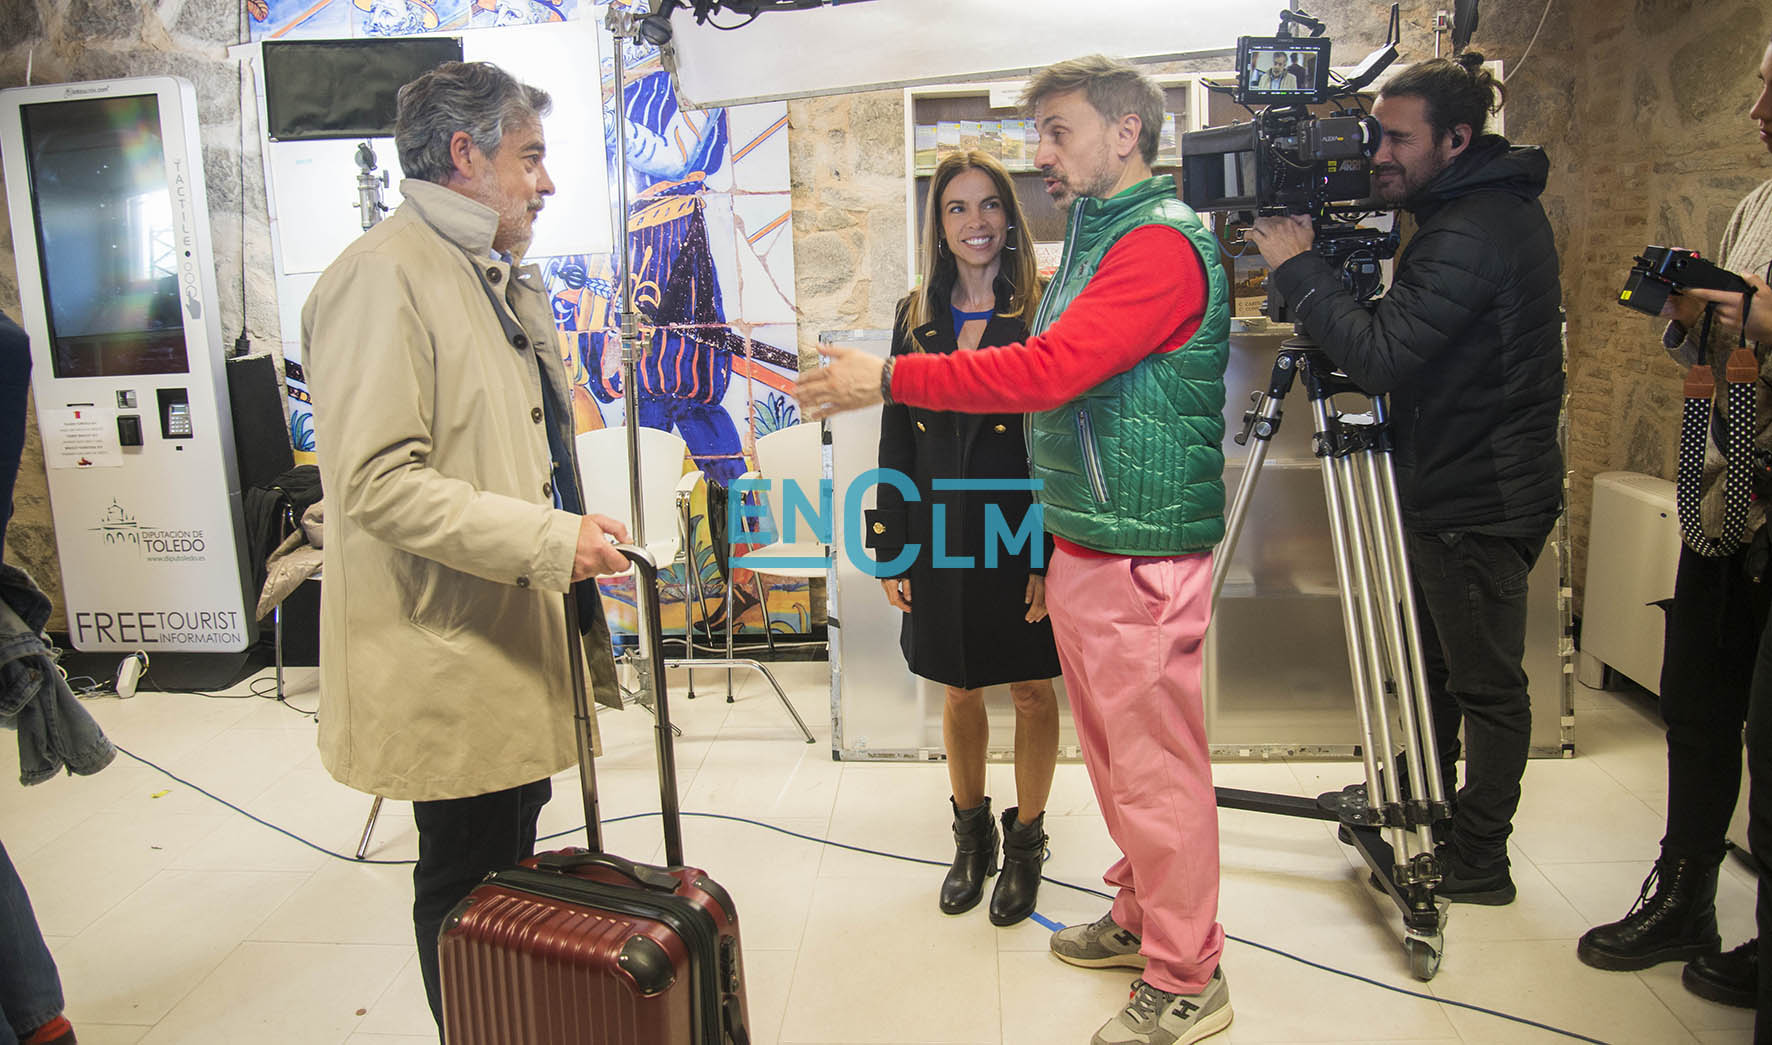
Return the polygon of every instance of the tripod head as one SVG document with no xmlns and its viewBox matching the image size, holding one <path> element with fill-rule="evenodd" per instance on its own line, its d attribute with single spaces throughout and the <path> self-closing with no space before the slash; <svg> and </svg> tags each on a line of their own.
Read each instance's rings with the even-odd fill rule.
<svg viewBox="0 0 1772 1045">
<path fill-rule="evenodd" d="M 1370 307 L 1373 300 L 1384 290 L 1382 262 L 1395 256 L 1401 239 L 1394 223 L 1389 231 L 1358 225 L 1357 220 L 1326 214 L 1312 221 L 1315 235 L 1311 251 L 1338 268 L 1342 283 L 1364 305 Z M 1267 299 L 1260 310 L 1269 319 L 1278 323 L 1292 322 L 1288 303 L 1277 293 L 1270 276 Z M 1303 330 L 1294 324 L 1295 332 L 1302 337 Z"/>
</svg>

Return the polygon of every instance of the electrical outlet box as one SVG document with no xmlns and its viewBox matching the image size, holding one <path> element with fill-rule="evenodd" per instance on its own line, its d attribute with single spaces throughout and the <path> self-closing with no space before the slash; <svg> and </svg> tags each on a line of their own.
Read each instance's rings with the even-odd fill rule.
<svg viewBox="0 0 1772 1045">
<path fill-rule="evenodd" d="M 1433 28 L 1434 32 L 1447 32 L 1451 30 L 1452 26 L 1452 16 L 1449 11 L 1439 10 L 1434 13 Z"/>
</svg>

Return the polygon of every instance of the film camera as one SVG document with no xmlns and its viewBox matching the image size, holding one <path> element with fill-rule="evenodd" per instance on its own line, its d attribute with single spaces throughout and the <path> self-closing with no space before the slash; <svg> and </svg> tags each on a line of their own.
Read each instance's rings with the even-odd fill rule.
<svg viewBox="0 0 1772 1045">
<path fill-rule="evenodd" d="M 1337 205 L 1371 198 L 1370 160 L 1380 144 L 1381 130 L 1376 120 L 1359 107 L 1358 92 L 1372 83 L 1398 56 L 1399 12 L 1393 4 L 1388 42 L 1368 56 L 1346 81 L 1330 72 L 1331 41 L 1323 36 L 1324 23 L 1300 11 L 1284 11 L 1275 37 L 1243 37 L 1238 40 L 1236 85 L 1212 87 L 1251 109 L 1253 120 L 1183 134 L 1183 201 L 1199 212 L 1246 212 L 1256 215 L 1307 213 L 1318 219 L 1334 219 Z M 1314 115 L 1308 107 L 1346 100 L 1349 104 L 1326 115 Z M 1295 25 L 1310 29 L 1310 37 L 1297 36 Z"/>
<path fill-rule="evenodd" d="M 1643 255 L 1637 257 L 1618 299 L 1620 304 L 1650 315 L 1658 315 L 1670 294 L 1685 288 L 1694 288 L 1751 293 L 1752 287 L 1738 275 L 1718 267 L 1691 250 L 1653 245 L 1646 247 Z"/>
<path fill-rule="evenodd" d="M 1359 94 L 1399 57 L 1399 5 L 1392 4 L 1387 42 L 1367 56 L 1346 80 L 1330 70 L 1331 41 L 1323 36 L 1325 24 L 1301 11 L 1282 10 L 1276 36 L 1238 38 L 1236 84 L 1210 86 L 1250 109 L 1253 120 L 1182 134 L 1182 200 L 1199 212 L 1226 212 L 1245 225 L 1257 216 L 1309 214 L 1315 231 L 1313 251 L 1340 268 L 1344 284 L 1364 301 L 1373 298 L 1382 287 L 1382 262 L 1397 252 L 1397 231 L 1364 227 L 1357 222 L 1382 207 L 1371 199 L 1370 163 L 1383 133 L 1376 119 L 1361 108 Z M 1285 303 L 1271 295 L 1265 312 L 1277 322 L 1286 319 Z M 1344 103 L 1324 116 L 1308 107 Z M 1311 36 L 1298 36 L 1295 26 L 1308 30 Z"/>
</svg>

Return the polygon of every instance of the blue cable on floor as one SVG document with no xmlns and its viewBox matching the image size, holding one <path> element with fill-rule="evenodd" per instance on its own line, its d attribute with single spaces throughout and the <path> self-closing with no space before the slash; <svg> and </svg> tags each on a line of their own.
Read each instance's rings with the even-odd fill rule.
<svg viewBox="0 0 1772 1045">
<path fill-rule="evenodd" d="M 1452 1006 L 1543 1030 L 1594 1045 L 1608 1045 L 1603 1040 L 1485 1007 L 1407 989 L 1295 955 L 1281 949 L 1227 933 L 1226 938 L 1324 972 L 1347 978 L 1408 997 Z M 119 752 L 255 822 L 323 854 L 346 862 L 383 865 L 415 865 L 417 860 L 361 859 L 329 850 L 265 820 L 220 797 L 121 747 L 116 747 Z M 902 855 L 816 837 L 748 818 L 725 814 L 684 811 L 681 816 L 728 821 L 763 828 L 801 840 L 869 855 L 937 867 L 948 867 L 948 862 Z M 1042 875 L 1042 880 L 1053 885 L 1112 901 L 1114 896 L 1102 891 Z M 603 819 L 602 823 L 609 824 L 659 816 L 656 811 Z M 583 825 L 539 837 L 538 843 L 584 831 Z M 1046 928 L 1057 932 L 1062 926 L 1035 913 L 1033 919 Z"/>
</svg>

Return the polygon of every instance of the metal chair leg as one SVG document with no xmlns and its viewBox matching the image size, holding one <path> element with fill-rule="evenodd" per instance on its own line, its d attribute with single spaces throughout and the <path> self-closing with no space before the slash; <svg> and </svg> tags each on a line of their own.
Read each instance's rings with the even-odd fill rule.
<svg viewBox="0 0 1772 1045">
<path fill-rule="evenodd" d="M 792 704 L 781 686 L 767 666 L 755 660 L 747 659 L 728 658 L 705 659 L 692 664 L 684 661 L 666 661 L 667 668 L 697 669 L 724 668 L 730 671 L 737 668 L 745 668 L 760 672 L 773 688 L 778 699 L 791 716 L 807 743 L 815 743 L 815 738 L 798 711 Z"/>
<path fill-rule="evenodd" d="M 701 603 L 699 577 L 692 535 L 693 531 L 690 519 L 691 506 L 688 498 L 679 496 L 677 503 L 677 527 L 679 531 L 679 547 L 683 560 L 685 572 L 684 611 L 684 628 L 685 659 L 693 662 L 695 641 L 692 609 L 692 602 L 698 609 Z M 688 674 L 686 699 L 696 699 L 693 670 Z"/>
<path fill-rule="evenodd" d="M 766 599 L 766 590 L 761 581 L 761 575 L 753 570 L 753 584 L 758 597 L 761 614 L 762 624 L 768 648 L 773 656 L 776 652 Z"/>
<path fill-rule="evenodd" d="M 734 656 L 733 623 L 733 606 L 734 608 L 732 573 L 729 558 L 727 570 L 723 578 L 725 657 L 729 662 Z M 726 671 L 726 701 L 730 704 L 734 702 L 734 670 L 729 666 Z"/>
<path fill-rule="evenodd" d="M 381 796 L 375 796 L 365 824 L 356 854 L 358 860 L 365 859 L 383 800 Z"/>
<path fill-rule="evenodd" d="M 283 619 L 282 603 L 280 600 L 273 609 L 275 676 L 277 701 L 285 702 L 284 660 L 283 653 Z"/>
</svg>

